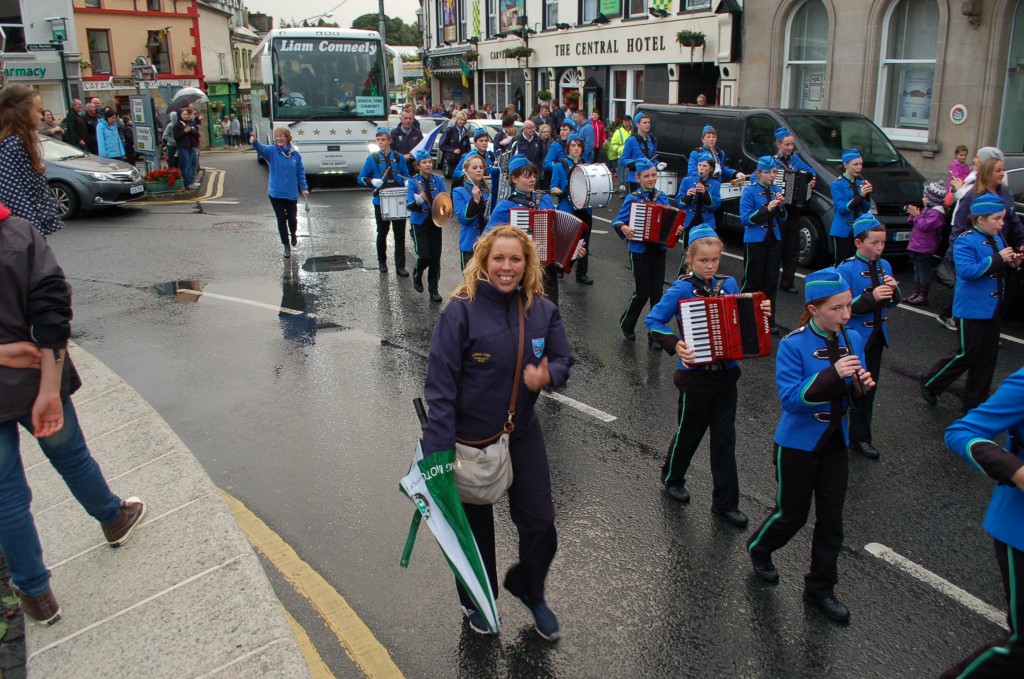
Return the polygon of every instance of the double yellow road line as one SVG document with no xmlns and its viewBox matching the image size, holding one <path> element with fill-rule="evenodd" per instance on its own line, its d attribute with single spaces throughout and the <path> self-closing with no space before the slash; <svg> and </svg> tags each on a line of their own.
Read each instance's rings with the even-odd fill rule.
<svg viewBox="0 0 1024 679">
<path fill-rule="evenodd" d="M 205 171 L 209 179 L 206 183 L 206 190 L 204 195 L 192 198 L 160 201 L 147 201 L 139 204 L 148 205 L 162 205 L 185 204 L 218 199 L 224 194 L 224 184 L 226 172 L 223 170 L 211 168 Z"/>
<path fill-rule="evenodd" d="M 368 678 L 401 679 L 403 675 L 388 652 L 345 600 L 324 578 L 298 556 L 294 549 L 237 499 L 222 490 L 222 495 L 231 512 L 253 546 L 270 561 L 299 594 L 307 599 L 339 641 L 346 654 Z M 334 676 L 321 658 L 306 633 L 286 610 L 286 615 L 293 628 L 314 679 L 326 679 Z"/>
</svg>

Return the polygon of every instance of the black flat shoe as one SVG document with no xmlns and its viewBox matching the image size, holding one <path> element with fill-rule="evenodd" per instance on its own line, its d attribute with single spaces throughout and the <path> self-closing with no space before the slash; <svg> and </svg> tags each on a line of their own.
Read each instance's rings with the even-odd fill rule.
<svg viewBox="0 0 1024 679">
<path fill-rule="evenodd" d="M 829 618 L 837 622 L 844 623 L 848 623 L 852 614 L 846 605 L 836 599 L 833 594 L 817 595 L 813 595 L 805 591 L 802 598 L 809 604 L 816 607 L 820 610 Z"/>
<path fill-rule="evenodd" d="M 583 274 L 576 277 L 577 282 L 583 285 L 593 285 L 594 282 L 593 279 L 586 274 Z"/>
<path fill-rule="evenodd" d="M 684 484 L 674 484 L 676 483 L 666 486 L 666 494 L 675 501 L 686 504 L 690 502 L 691 497 Z"/>
<path fill-rule="evenodd" d="M 378 268 L 380 273 L 387 273 L 388 271 L 388 266 L 384 264 L 380 264 Z"/>
<path fill-rule="evenodd" d="M 631 341 L 636 341 L 636 336 L 635 332 L 624 329 L 622 329 L 622 333 L 625 338 Z"/>
<path fill-rule="evenodd" d="M 922 387 L 920 393 L 922 398 L 926 401 L 929 406 L 935 406 L 937 403 L 938 395 L 933 392 L 926 387 Z"/>
<path fill-rule="evenodd" d="M 293 247 L 297 246 L 297 235 L 293 233 L 291 236 L 291 246 Z"/>
<path fill-rule="evenodd" d="M 430 292 L 429 297 L 430 295 L 430 301 L 434 303 L 439 303 L 443 301 L 441 295 L 436 292 Z"/>
<path fill-rule="evenodd" d="M 720 510 L 713 508 L 712 513 L 720 516 L 732 525 L 738 528 L 745 528 L 748 524 L 748 518 L 745 514 L 738 510 L 726 511 Z"/>
<path fill-rule="evenodd" d="M 399 267 L 396 269 L 396 273 L 398 277 L 403 278 L 409 277 L 409 273 L 406 269 Z"/>
<path fill-rule="evenodd" d="M 414 290 L 419 293 L 421 293 L 425 290 L 422 281 L 419 279 L 414 279 L 413 284 Z"/>
<path fill-rule="evenodd" d="M 861 454 L 865 457 L 871 459 L 878 459 L 881 453 L 869 442 L 851 442 L 850 449 Z"/>
<path fill-rule="evenodd" d="M 776 568 L 770 558 L 763 560 L 758 559 L 751 554 L 752 565 L 755 575 L 761 580 L 769 584 L 778 584 L 780 577 Z"/>
</svg>

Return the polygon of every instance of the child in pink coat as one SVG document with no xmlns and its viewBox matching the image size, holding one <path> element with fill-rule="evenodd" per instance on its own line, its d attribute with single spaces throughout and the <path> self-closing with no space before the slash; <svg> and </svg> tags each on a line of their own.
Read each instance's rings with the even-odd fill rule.
<svg viewBox="0 0 1024 679">
<path fill-rule="evenodd" d="M 946 218 L 944 204 L 946 190 L 941 182 L 935 181 L 925 187 L 923 198 L 923 210 L 913 205 L 908 206 L 909 219 L 912 229 L 908 250 L 912 260 L 914 271 L 914 285 L 912 293 L 904 302 L 916 306 L 928 306 L 928 292 L 932 275 L 932 258 L 938 248 Z"/>
<path fill-rule="evenodd" d="M 955 190 L 952 187 L 952 179 L 959 179 L 962 183 L 973 169 L 967 162 L 968 152 L 968 147 L 964 145 L 958 145 L 955 149 L 954 154 L 954 158 L 949 165 L 949 173 L 946 190 L 947 194 Z"/>
</svg>

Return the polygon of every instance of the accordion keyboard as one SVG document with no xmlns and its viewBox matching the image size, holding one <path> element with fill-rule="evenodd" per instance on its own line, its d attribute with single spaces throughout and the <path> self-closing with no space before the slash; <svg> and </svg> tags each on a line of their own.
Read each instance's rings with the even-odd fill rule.
<svg viewBox="0 0 1024 679">
<path fill-rule="evenodd" d="M 684 341 L 696 354 L 694 363 L 701 364 L 714 362 L 713 343 L 718 347 L 722 344 L 721 327 L 718 317 L 721 311 L 718 304 L 708 304 L 705 300 L 696 299 L 689 302 L 685 301 L 680 303 L 680 314 L 681 328 Z"/>
</svg>

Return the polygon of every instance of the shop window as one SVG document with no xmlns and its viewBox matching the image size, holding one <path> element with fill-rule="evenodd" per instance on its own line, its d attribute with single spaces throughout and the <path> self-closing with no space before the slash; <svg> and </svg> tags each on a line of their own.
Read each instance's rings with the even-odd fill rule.
<svg viewBox="0 0 1024 679">
<path fill-rule="evenodd" d="M 507 71 L 501 70 L 490 70 L 486 71 L 482 71 L 483 77 L 483 87 L 484 103 L 491 103 L 494 111 L 500 112 L 510 103 L 509 96 L 509 89 L 510 85 Z"/>
<path fill-rule="evenodd" d="M 633 115 L 644 97 L 644 69 L 622 69 L 612 70 L 610 78 L 611 106 L 610 119 L 620 119 L 625 115 Z"/>
<path fill-rule="evenodd" d="M 0 26 L 3 30 L 6 37 L 4 51 L 9 52 L 26 52 L 26 44 L 24 27 L 18 0 L 0 0 Z"/>
<path fill-rule="evenodd" d="M 101 29 L 87 29 L 87 40 L 89 52 L 89 60 L 92 65 L 92 73 L 95 75 L 106 74 L 111 74 L 111 61 L 109 31 Z"/>
<path fill-rule="evenodd" d="M 146 43 L 147 52 L 151 63 L 156 69 L 158 73 L 172 73 L 168 45 L 167 36 L 165 32 L 161 31 L 148 31 L 148 35 Z"/>
<path fill-rule="evenodd" d="M 931 110 L 939 29 L 939 12 L 935 0 L 899 0 L 889 11 L 884 22 L 876 120 L 891 138 L 917 141 L 927 141 Z"/>
<path fill-rule="evenodd" d="M 744 150 L 749 157 L 756 158 L 766 155 L 776 155 L 774 131 L 779 125 L 772 119 L 765 116 L 752 116 L 747 119 L 743 137 Z"/>
<path fill-rule="evenodd" d="M 638 18 L 647 16 L 648 8 L 648 0 L 625 0 L 625 18 Z"/>
<path fill-rule="evenodd" d="M 558 21 L 558 0 L 544 0 L 544 20 L 543 29 L 554 29 Z"/>
<path fill-rule="evenodd" d="M 579 13 L 580 19 L 579 24 L 589 24 L 599 15 L 599 0 L 581 0 Z"/>
<path fill-rule="evenodd" d="M 784 80 L 783 85 L 784 105 L 789 107 L 818 110 L 825 108 L 826 96 L 825 74 L 829 48 L 829 21 L 827 11 L 821 0 L 808 0 L 792 15 L 787 30 Z"/>
</svg>

